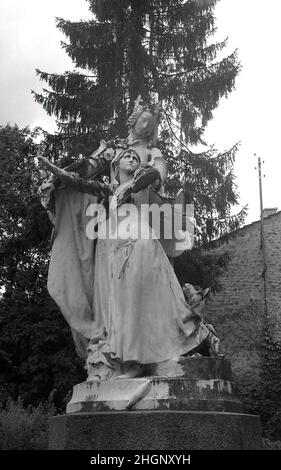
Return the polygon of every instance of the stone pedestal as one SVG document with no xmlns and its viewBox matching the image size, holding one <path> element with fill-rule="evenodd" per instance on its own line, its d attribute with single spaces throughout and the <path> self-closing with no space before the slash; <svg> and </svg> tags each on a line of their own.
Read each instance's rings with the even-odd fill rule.
<svg viewBox="0 0 281 470">
<path fill-rule="evenodd" d="M 73 389 L 73 396 L 67 407 L 67 414 L 51 418 L 50 422 L 49 449 L 134 450 L 161 450 L 170 449 L 181 450 L 214 449 L 261 449 L 261 428 L 258 416 L 244 414 L 243 409 L 233 390 L 230 363 L 222 358 L 192 357 L 161 365 L 162 376 L 151 376 L 143 378 L 120 380 L 95 380 L 76 385 Z M 170 374 L 173 368 L 177 377 L 164 376 L 165 372 Z"/>
</svg>

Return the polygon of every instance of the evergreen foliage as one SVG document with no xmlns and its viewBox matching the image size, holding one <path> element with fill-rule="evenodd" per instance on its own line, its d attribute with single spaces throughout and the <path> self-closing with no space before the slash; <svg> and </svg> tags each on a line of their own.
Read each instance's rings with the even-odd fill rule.
<svg viewBox="0 0 281 470">
<path fill-rule="evenodd" d="M 273 336 L 272 327 L 267 323 L 264 328 L 262 365 L 261 382 L 260 404 L 259 413 L 261 417 L 266 437 L 273 441 L 281 441 L 281 408 L 280 403 L 281 383 L 280 379 L 281 373 L 281 347 L 280 342 L 276 341 Z"/>
<path fill-rule="evenodd" d="M 243 219 L 244 211 L 237 217 L 231 216 L 231 209 L 238 197 L 233 174 L 233 166 L 237 145 L 220 154 L 211 148 L 196 154 L 193 149 L 196 144 L 204 145 L 203 135 L 205 128 L 221 98 L 232 91 L 239 68 L 236 51 L 220 60 L 217 55 L 223 50 L 225 43 L 211 43 L 215 28 L 213 7 L 201 10 L 193 0 L 88 0 L 93 16 L 93 20 L 72 22 L 59 18 L 56 23 L 67 39 L 63 46 L 76 65 L 76 70 L 60 74 L 38 71 L 39 77 L 49 85 L 41 94 L 35 94 L 35 99 L 42 104 L 47 113 L 57 118 L 60 132 L 52 136 L 46 133 L 40 149 L 55 162 L 65 165 L 74 159 L 89 155 L 98 145 L 100 138 L 125 137 L 127 133 L 125 122 L 137 96 L 162 102 L 164 114 L 159 137 L 159 144 L 169 164 L 169 176 L 165 190 L 172 196 L 181 188 L 186 188 L 187 202 L 194 202 L 197 226 L 196 247 L 239 226 Z M 0 264 L 1 268 L 0 329 L 1 394 L 3 399 L 21 396 L 26 403 L 43 401 L 55 388 L 57 404 L 61 407 L 66 394 L 73 384 L 83 380 L 83 371 L 74 351 L 69 328 L 47 293 L 46 284 L 51 226 L 36 193 L 36 167 L 33 160 L 38 147 L 30 130 L 9 126 L 0 127 Z M 215 286 L 215 278 L 224 266 L 224 260 L 211 260 L 193 253 L 185 254 L 177 261 L 179 280 L 195 283 L 194 273 L 202 287 Z"/>
<path fill-rule="evenodd" d="M 34 163 L 37 147 L 34 140 L 35 135 L 28 129 L 22 129 L 8 125 L 0 128 L 0 299 L 0 395 L 2 404 L 9 398 L 16 399 L 19 395 L 25 403 L 37 403 L 48 398 L 51 391 L 56 390 L 55 400 L 60 407 L 65 396 L 77 378 L 82 377 L 81 365 L 74 351 L 68 326 L 48 294 L 46 284 L 50 245 L 51 225 L 45 212 L 41 206 L 37 193 L 36 168 Z"/>
<path fill-rule="evenodd" d="M 0 450 L 47 450 L 48 446 L 48 419 L 55 414 L 56 410 L 54 405 L 51 400 L 41 403 L 37 406 L 32 406 L 24 407 L 22 401 L 20 400 L 15 401 L 9 400 L 5 406 L 1 405 L 0 410 Z"/>
<path fill-rule="evenodd" d="M 203 134 L 221 98 L 228 96 L 235 86 L 235 80 L 240 68 L 236 51 L 218 60 L 227 42 L 211 42 L 215 31 L 214 5 L 217 1 L 171 0 L 87 0 L 94 19 L 87 21 L 69 21 L 58 17 L 57 26 L 68 39 L 62 45 L 75 64 L 77 69 L 62 75 L 37 71 L 40 78 L 48 83 L 50 88 L 34 96 L 49 114 L 57 118 L 60 131 L 61 150 L 65 150 L 70 157 L 88 156 L 98 144 L 101 138 L 109 139 L 116 136 L 125 137 L 127 132 L 125 125 L 127 116 L 131 112 L 134 101 L 139 94 L 147 100 L 161 101 L 164 114 L 159 137 L 159 144 L 169 164 L 169 175 L 165 190 L 173 197 L 180 188 L 186 189 L 187 201 L 194 203 L 196 223 L 195 243 L 197 247 L 238 228 L 243 222 L 246 213 L 245 209 L 233 217 L 231 208 L 239 202 L 233 167 L 238 144 L 219 154 L 212 147 L 195 154 L 193 148 L 199 144 L 204 147 Z M 193 282 L 186 269 L 186 281 Z"/>
</svg>

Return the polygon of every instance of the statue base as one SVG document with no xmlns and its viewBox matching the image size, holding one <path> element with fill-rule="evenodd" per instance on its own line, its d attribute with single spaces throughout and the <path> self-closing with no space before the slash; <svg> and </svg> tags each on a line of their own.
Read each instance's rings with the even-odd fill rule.
<svg viewBox="0 0 281 470">
<path fill-rule="evenodd" d="M 184 450 L 255 450 L 262 449 L 259 417 L 244 414 L 216 412 L 166 411 L 124 411 L 122 412 L 103 412 L 68 414 L 51 418 L 49 448 L 51 450 Z"/>
<path fill-rule="evenodd" d="M 233 388 L 230 363 L 222 358 L 212 357 L 182 357 L 158 367 L 157 372 L 170 374 L 167 376 L 149 376 L 142 378 L 119 380 L 92 380 L 76 385 L 73 389 L 73 396 L 67 407 L 67 414 L 50 418 L 49 449 L 127 450 L 162 450 L 166 449 L 185 450 L 212 449 L 253 450 L 262 449 L 260 417 L 245 414 L 241 403 L 235 395 Z M 172 377 L 173 369 L 176 376 Z"/>
</svg>

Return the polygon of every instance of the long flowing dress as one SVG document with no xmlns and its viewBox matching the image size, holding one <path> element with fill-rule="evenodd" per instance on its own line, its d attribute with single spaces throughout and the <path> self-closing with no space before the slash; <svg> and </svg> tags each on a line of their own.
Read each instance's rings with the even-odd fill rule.
<svg viewBox="0 0 281 470">
<path fill-rule="evenodd" d="M 114 232 L 114 236 L 90 240 L 86 236 L 86 226 L 90 220 L 86 213 L 87 206 L 96 201 L 95 197 L 80 193 L 70 188 L 54 190 L 55 209 L 52 215 L 55 223 L 55 235 L 48 275 L 48 289 L 72 330 L 77 349 L 85 357 L 88 342 L 97 343 L 104 342 L 106 351 L 112 359 L 143 364 L 158 363 L 188 353 L 199 345 L 208 336 L 209 331 L 197 316 L 193 314 L 185 301 L 183 292 L 172 267 L 158 239 L 154 238 L 153 230 L 146 219 L 139 224 L 139 208 L 127 218 L 127 225 L 138 228 L 127 233 L 123 219 L 116 216 Z"/>
<path fill-rule="evenodd" d="M 154 233 L 147 220 L 142 217 L 140 225 L 139 213 L 131 212 L 128 206 L 129 215 L 125 220 L 131 231 L 126 232 L 124 220 L 116 215 L 117 224 L 113 235 L 106 239 L 99 239 L 97 243 L 95 263 L 95 281 L 93 307 L 95 320 L 96 340 L 100 339 L 105 341 L 106 347 L 112 358 L 125 362 L 134 362 L 142 364 L 149 364 L 162 362 L 187 353 L 197 347 L 208 335 L 209 331 L 197 316 L 193 314 L 186 303 L 182 289 L 177 279 L 174 271 L 158 239 L 154 239 Z"/>
</svg>

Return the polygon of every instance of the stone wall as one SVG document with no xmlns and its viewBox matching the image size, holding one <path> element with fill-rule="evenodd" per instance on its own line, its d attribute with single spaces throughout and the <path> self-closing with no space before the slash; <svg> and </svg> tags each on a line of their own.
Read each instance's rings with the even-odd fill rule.
<svg viewBox="0 0 281 470">
<path fill-rule="evenodd" d="M 266 279 L 267 303 L 269 321 L 270 321 L 272 337 L 277 342 L 281 344 L 281 212 L 279 212 L 274 216 L 272 216 L 265 219 L 265 234 L 266 256 L 266 262 L 267 266 Z"/>
<path fill-rule="evenodd" d="M 245 394 L 250 393 L 258 389 L 260 381 L 262 353 L 263 328 L 266 320 L 266 314 L 264 292 L 263 265 L 263 259 L 260 240 L 260 222 L 256 222 L 238 230 L 231 235 L 228 241 L 211 249 L 212 252 L 219 253 L 228 252 L 230 259 L 227 272 L 221 278 L 222 290 L 208 300 L 206 308 L 206 320 L 214 325 L 222 341 L 222 349 L 227 359 L 231 360 L 234 377 L 239 387 Z M 281 342 L 281 211 L 264 219 L 264 224 L 267 270 L 266 275 L 267 311 L 273 337 L 275 341 Z"/>
</svg>

